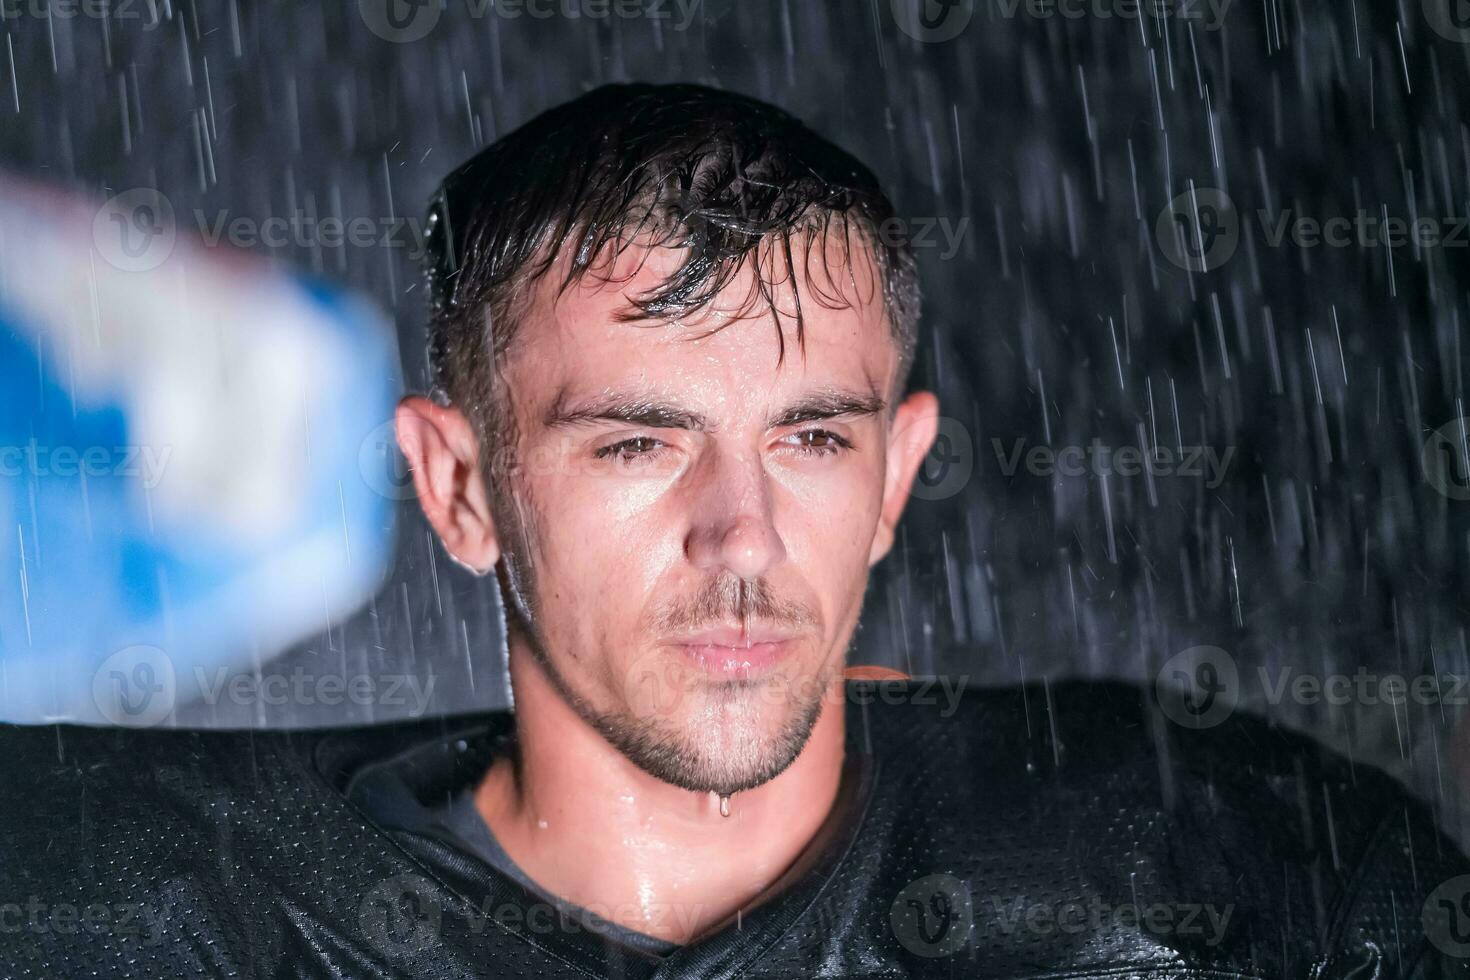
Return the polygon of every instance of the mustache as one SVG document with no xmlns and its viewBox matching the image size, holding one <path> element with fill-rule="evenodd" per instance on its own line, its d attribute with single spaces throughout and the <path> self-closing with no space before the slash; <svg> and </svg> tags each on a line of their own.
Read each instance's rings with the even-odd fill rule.
<svg viewBox="0 0 1470 980">
<path fill-rule="evenodd" d="M 817 621 L 815 614 L 804 605 L 780 599 L 764 579 L 747 580 L 728 573 L 711 581 L 690 599 L 670 602 L 661 606 L 654 617 L 656 629 L 660 632 L 690 631 L 735 622 L 742 622 L 799 629 L 814 625 Z"/>
</svg>

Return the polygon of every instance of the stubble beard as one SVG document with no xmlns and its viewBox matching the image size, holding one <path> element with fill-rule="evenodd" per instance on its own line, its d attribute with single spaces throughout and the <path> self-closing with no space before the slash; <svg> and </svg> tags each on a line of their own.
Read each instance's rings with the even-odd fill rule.
<svg viewBox="0 0 1470 980">
<path fill-rule="evenodd" d="M 687 790 L 728 796 L 760 786 L 784 772 L 804 750 L 822 710 L 833 669 L 827 665 L 810 685 L 787 685 L 780 674 L 761 680 L 708 681 L 699 677 L 691 682 L 673 718 L 639 716 L 628 710 L 605 712 L 589 710 L 582 717 L 633 763 L 656 778 Z M 767 719 L 773 704 L 781 716 L 773 732 Z"/>
<path fill-rule="evenodd" d="M 539 600 L 533 565 L 522 557 L 529 554 L 521 510 L 497 515 L 504 548 L 497 572 L 508 629 L 520 637 L 550 684 L 577 715 L 641 770 L 662 781 L 690 791 L 730 796 L 762 785 L 785 771 L 798 757 L 810 738 L 840 664 L 827 659 L 810 683 L 795 683 L 780 671 L 759 679 L 713 680 L 686 669 L 677 710 L 639 713 L 626 703 L 608 711 L 597 707 L 576 691 L 557 668 L 537 624 Z M 767 720 L 768 705 L 776 705 L 781 716 L 773 733 Z"/>
<path fill-rule="evenodd" d="M 625 703 L 609 710 L 597 707 L 572 688 L 558 670 L 534 629 L 524 628 L 526 646 L 551 685 L 580 718 L 637 767 L 657 779 L 689 791 L 729 796 L 760 786 L 781 774 L 797 759 L 808 742 L 822 711 L 837 667 L 827 663 L 809 684 L 791 684 L 779 673 L 763 679 L 717 681 L 693 675 L 678 696 L 677 709 L 639 713 Z M 773 705 L 781 716 L 773 732 L 768 719 Z"/>
</svg>

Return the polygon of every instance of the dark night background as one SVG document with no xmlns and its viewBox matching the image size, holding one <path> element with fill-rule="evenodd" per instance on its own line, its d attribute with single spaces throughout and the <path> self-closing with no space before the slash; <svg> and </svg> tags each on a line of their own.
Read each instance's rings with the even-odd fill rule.
<svg viewBox="0 0 1470 980">
<path fill-rule="evenodd" d="M 1165 19 L 1051 15 L 997 0 L 948 9 L 938 38 L 901 28 L 891 1 L 642 3 L 643 16 L 590 17 L 586 2 L 549 17 L 463 0 L 422 8 L 406 36 L 392 37 L 373 1 L 316 5 L 239 0 L 114 4 L 107 18 L 74 6 L 27 0 L 0 6 L 0 166 L 102 198 L 144 185 L 164 192 L 179 215 L 421 218 L 428 193 L 451 167 L 539 111 L 606 81 L 696 81 L 749 93 L 786 107 L 869 163 L 904 213 L 936 230 L 918 249 L 927 303 L 914 384 L 936 389 L 951 423 L 891 557 L 875 571 L 853 661 L 996 683 L 1083 675 L 1152 681 L 1169 658 L 1201 644 L 1224 649 L 1238 669 L 1242 702 L 1395 770 L 1436 801 L 1455 777 L 1451 740 L 1460 705 L 1271 704 L 1257 672 L 1470 674 L 1464 627 L 1470 502 L 1436 489 L 1420 463 L 1430 433 L 1461 415 L 1470 233 L 1454 221 L 1470 213 L 1470 21 L 1460 30 L 1441 0 L 1233 0 L 1222 13 L 1199 3 Z M 372 605 L 261 669 L 435 676 L 434 714 L 504 704 L 503 651 L 494 578 L 474 579 L 446 560 L 411 499 L 404 500 L 397 567 Z M 424 294 L 408 228 L 389 245 L 256 247 L 263 256 L 359 288 L 396 315 L 407 388 L 424 390 Z M 1006 474 L 995 448 L 1087 446 L 1096 439 L 1109 446 L 1207 447 L 1229 462 L 1219 486 L 1199 475 Z M 1189 187 L 1227 193 L 1239 216 L 1238 248 L 1202 271 L 1172 262 L 1157 219 Z M 1436 247 L 1273 243 L 1269 231 L 1288 209 L 1293 218 L 1368 215 L 1431 219 L 1459 241 Z M 370 720 L 360 707 L 331 716 L 198 706 L 179 710 L 180 724 L 325 724 Z M 383 485 L 405 486 L 386 449 Z"/>
</svg>

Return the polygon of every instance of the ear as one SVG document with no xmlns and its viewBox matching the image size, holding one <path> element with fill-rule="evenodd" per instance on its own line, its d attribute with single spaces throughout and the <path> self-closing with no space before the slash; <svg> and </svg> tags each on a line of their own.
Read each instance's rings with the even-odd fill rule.
<svg viewBox="0 0 1470 980">
<path fill-rule="evenodd" d="M 874 565 L 888 553 L 894 541 L 896 527 L 908 498 L 912 484 L 937 435 L 939 402 L 932 392 L 921 391 L 910 394 L 897 409 L 889 437 L 884 491 L 879 521 L 870 551 L 869 566 Z"/>
<path fill-rule="evenodd" d="M 397 442 L 408 463 L 421 508 L 452 559 L 478 575 L 485 575 L 499 559 L 499 547 L 489 502 L 489 494 L 480 468 L 478 442 L 472 425 L 457 408 L 440 406 L 421 396 L 407 396 L 400 401 L 394 417 Z"/>
</svg>

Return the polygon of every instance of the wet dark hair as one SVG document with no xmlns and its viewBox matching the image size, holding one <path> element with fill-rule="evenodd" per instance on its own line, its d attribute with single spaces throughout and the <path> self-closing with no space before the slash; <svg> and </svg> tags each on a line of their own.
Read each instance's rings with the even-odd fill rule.
<svg viewBox="0 0 1470 980">
<path fill-rule="evenodd" d="M 826 243 L 835 235 L 848 260 L 854 236 L 866 247 L 899 353 L 896 388 L 902 392 L 913 358 L 920 298 L 912 250 L 903 236 L 892 235 L 896 214 L 871 170 L 788 113 L 753 98 L 696 85 L 619 84 L 600 87 L 544 113 L 503 137 L 446 177 L 430 204 L 426 234 L 430 302 L 429 357 L 436 399 L 457 405 L 476 427 L 483 447 L 498 457 L 507 452 L 508 408 L 491 387 L 538 280 L 572 248 L 562 291 L 631 243 L 688 248 L 687 259 L 659 288 L 636 299 L 622 320 L 671 319 L 702 308 L 750 262 L 760 295 L 769 304 L 771 284 L 793 276 L 800 260 L 811 292 L 825 305 L 844 304 L 811 284 L 811 254 L 826 267 Z M 791 236 L 810 233 L 805 256 L 792 259 Z M 805 339 L 799 293 L 795 311 L 797 344 Z"/>
</svg>

